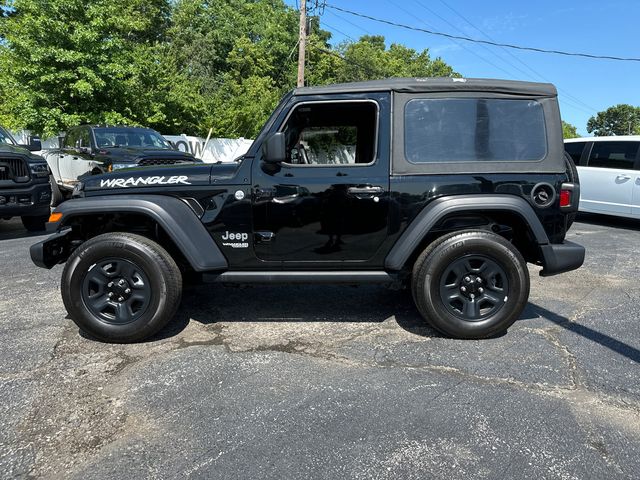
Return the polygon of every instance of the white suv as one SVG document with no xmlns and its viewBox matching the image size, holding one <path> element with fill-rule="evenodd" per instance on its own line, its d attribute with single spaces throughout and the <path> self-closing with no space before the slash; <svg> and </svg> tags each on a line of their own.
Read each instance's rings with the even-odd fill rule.
<svg viewBox="0 0 640 480">
<path fill-rule="evenodd" d="M 605 214 L 636 218 L 640 218 L 640 136 L 610 136 L 606 137 L 578 138 L 565 140 L 565 150 L 573 158 L 579 173 L 581 191 L 579 206 L 579 211 Z"/>
</svg>

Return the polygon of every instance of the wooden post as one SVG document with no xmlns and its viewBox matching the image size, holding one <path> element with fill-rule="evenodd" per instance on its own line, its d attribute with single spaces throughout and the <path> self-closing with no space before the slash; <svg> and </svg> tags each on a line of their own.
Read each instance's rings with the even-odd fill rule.
<svg viewBox="0 0 640 480">
<path fill-rule="evenodd" d="M 306 46 L 306 0 L 300 0 L 300 13 L 299 36 L 299 47 L 298 66 L 297 87 L 304 87 L 305 52 Z"/>
</svg>

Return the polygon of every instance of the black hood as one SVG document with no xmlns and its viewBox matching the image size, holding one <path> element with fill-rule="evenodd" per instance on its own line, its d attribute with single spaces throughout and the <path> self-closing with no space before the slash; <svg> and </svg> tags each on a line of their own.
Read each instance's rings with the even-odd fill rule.
<svg viewBox="0 0 640 480">
<path fill-rule="evenodd" d="M 0 155 L 5 155 L 15 157 L 15 156 L 26 157 L 29 161 L 34 162 L 42 162 L 45 160 L 40 156 L 34 154 L 25 148 L 21 146 L 0 143 Z"/>
<path fill-rule="evenodd" d="M 201 161 L 189 153 L 170 149 L 166 149 L 143 147 L 137 147 L 126 146 L 122 147 L 113 147 L 100 149 L 99 154 L 105 156 L 114 158 L 114 163 L 123 161 L 126 162 L 135 162 L 141 159 L 148 158 L 169 158 L 179 160 L 194 162 L 199 162 Z"/>
<path fill-rule="evenodd" d="M 214 182 L 220 184 L 233 183 L 239 167 L 240 163 L 214 164 L 193 163 L 177 165 L 165 165 L 149 167 L 135 167 L 117 170 L 113 172 L 101 175 L 88 175 L 81 178 L 86 193 L 100 194 L 113 191 L 149 190 L 169 192 L 173 189 L 181 189 L 185 187 L 209 185 Z"/>
</svg>

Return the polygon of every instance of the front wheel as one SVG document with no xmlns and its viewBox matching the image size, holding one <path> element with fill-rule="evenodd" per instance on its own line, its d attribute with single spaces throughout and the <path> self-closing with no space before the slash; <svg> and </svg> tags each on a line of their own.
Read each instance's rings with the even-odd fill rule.
<svg viewBox="0 0 640 480">
<path fill-rule="evenodd" d="M 466 231 L 449 234 L 439 239 L 420 256 L 414 265 L 412 289 L 417 308 L 425 319 L 436 329 L 452 337 L 468 339 L 485 338 L 504 331 L 514 323 L 527 303 L 529 292 L 529 276 L 525 261 L 512 244 L 500 236 L 488 231 Z"/>
<path fill-rule="evenodd" d="M 142 340 L 156 333 L 173 317 L 179 306 L 182 288 L 181 274 L 174 260 L 161 246 L 145 237 L 127 233 L 106 233 L 93 238 L 80 245 L 73 253 L 67 262 L 63 271 L 61 290 L 64 304 L 71 317 L 80 329 L 100 340 L 118 343 L 128 343 Z"/>
</svg>

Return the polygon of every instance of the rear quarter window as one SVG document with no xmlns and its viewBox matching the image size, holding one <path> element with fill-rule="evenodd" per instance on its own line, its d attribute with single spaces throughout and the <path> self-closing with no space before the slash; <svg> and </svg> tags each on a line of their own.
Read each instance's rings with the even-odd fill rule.
<svg viewBox="0 0 640 480">
<path fill-rule="evenodd" d="M 547 143 L 543 108 L 539 102 L 533 100 L 480 98 L 432 98 L 430 99 L 413 99 L 406 103 L 404 113 L 404 148 L 406 160 L 413 164 L 481 161 L 524 162 L 539 161 L 546 157 Z"/>
</svg>

